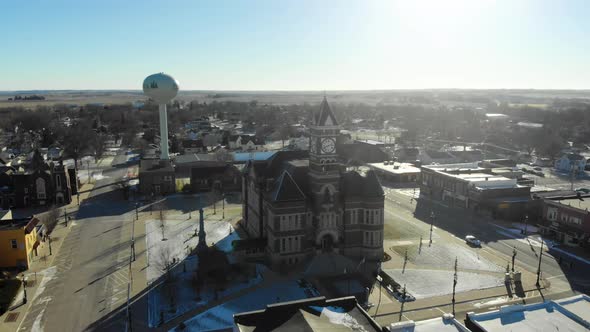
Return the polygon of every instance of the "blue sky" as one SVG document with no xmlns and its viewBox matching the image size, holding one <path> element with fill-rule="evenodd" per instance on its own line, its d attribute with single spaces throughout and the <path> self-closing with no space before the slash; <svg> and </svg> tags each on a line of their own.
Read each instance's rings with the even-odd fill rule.
<svg viewBox="0 0 590 332">
<path fill-rule="evenodd" d="M 163 71 L 175 76 L 183 90 L 311 90 L 453 88 L 509 88 L 590 89 L 590 0 L 414 0 L 410 1 L 382 0 L 291 0 L 180 1 L 80 0 L 0 1 L 0 30 L 3 36 L 0 51 L 0 90 L 45 89 L 140 89 L 143 78 L 151 73 Z"/>
</svg>

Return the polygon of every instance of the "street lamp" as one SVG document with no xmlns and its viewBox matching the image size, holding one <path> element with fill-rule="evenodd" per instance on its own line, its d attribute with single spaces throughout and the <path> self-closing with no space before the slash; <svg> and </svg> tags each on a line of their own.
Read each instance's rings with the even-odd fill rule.
<svg viewBox="0 0 590 332">
<path fill-rule="evenodd" d="M 430 234 L 429 247 L 432 243 L 432 238 L 433 228 L 433 224 L 435 219 L 435 215 L 434 211 L 432 211 L 430 216 L 431 220 L 430 229 Z"/>
<path fill-rule="evenodd" d="M 536 286 L 539 287 L 540 287 L 540 282 L 541 266 L 541 262 L 543 254 L 543 246 L 544 242 L 542 236 L 541 238 L 541 247 L 539 257 L 537 273 Z"/>
<path fill-rule="evenodd" d="M 526 238 L 527 235 L 528 223 L 528 219 L 529 219 L 528 215 L 526 215 L 524 221 L 525 225 L 524 230 L 524 234 Z"/>
<path fill-rule="evenodd" d="M 225 219 L 224 207 L 225 203 L 225 198 L 226 196 L 224 192 L 222 195 L 222 219 Z"/>
<path fill-rule="evenodd" d="M 457 256 L 455 260 L 454 271 L 453 287 L 452 304 L 452 312 L 454 316 L 455 314 L 455 304 L 456 300 L 455 297 L 456 287 L 458 280 L 457 267 L 458 269 L 458 263 Z"/>
</svg>

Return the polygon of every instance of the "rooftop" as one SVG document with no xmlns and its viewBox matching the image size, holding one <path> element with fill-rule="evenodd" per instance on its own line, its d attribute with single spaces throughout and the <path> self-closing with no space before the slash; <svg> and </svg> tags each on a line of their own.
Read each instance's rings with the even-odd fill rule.
<svg viewBox="0 0 590 332">
<path fill-rule="evenodd" d="M 372 163 L 368 164 L 371 168 L 382 171 L 395 174 L 418 173 L 420 173 L 420 168 L 416 167 L 409 163 L 397 163 L 399 162 L 391 163 L 387 162 L 387 165 L 384 161 L 379 163 Z"/>
<path fill-rule="evenodd" d="M 11 230 L 21 229 L 26 227 L 27 234 L 35 227 L 39 221 L 37 218 L 31 217 L 25 217 L 27 218 L 22 218 L 10 219 L 0 220 L 0 231 Z"/>
<path fill-rule="evenodd" d="M 266 309 L 233 315 L 238 331 L 250 332 L 255 331 L 344 331 L 381 331 L 380 327 L 357 303 L 355 297 L 348 297 L 326 300 L 323 296 L 309 299 L 267 305 Z"/>
<path fill-rule="evenodd" d="M 583 210 L 590 210 L 590 197 L 577 197 L 575 198 L 569 198 L 558 200 L 554 200 L 554 202 L 564 205 L 570 206 L 576 208 Z"/>
<path fill-rule="evenodd" d="M 590 298 L 586 294 L 556 301 L 550 301 L 536 304 L 503 306 L 498 310 L 477 314 L 468 312 L 467 319 L 483 331 L 539 331 L 539 326 L 543 326 L 543 331 L 580 331 L 590 329 Z"/>
<path fill-rule="evenodd" d="M 147 172 L 174 172 L 174 168 L 169 160 L 151 159 L 141 159 L 139 169 L 140 173 Z"/>
<path fill-rule="evenodd" d="M 458 321 L 451 315 L 445 316 L 438 318 L 415 322 L 410 320 L 398 323 L 391 324 L 388 328 L 390 332 L 453 332 L 451 331 L 469 332 L 469 330 Z"/>
</svg>

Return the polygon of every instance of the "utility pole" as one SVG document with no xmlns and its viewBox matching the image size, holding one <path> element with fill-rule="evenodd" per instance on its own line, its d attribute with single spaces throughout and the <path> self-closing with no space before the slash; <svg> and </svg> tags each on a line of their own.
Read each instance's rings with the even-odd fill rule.
<svg viewBox="0 0 590 332">
<path fill-rule="evenodd" d="M 453 285 L 452 304 L 452 312 L 454 316 L 455 314 L 455 306 L 456 298 L 455 300 L 456 287 L 458 279 L 457 271 L 458 267 L 458 261 L 456 256 L 454 267 L 454 274 Z"/>
<path fill-rule="evenodd" d="M 544 242 L 542 236 L 541 238 L 541 247 L 539 257 L 537 274 L 536 285 L 538 287 L 540 287 L 540 282 L 541 266 L 541 262 L 543 254 L 543 246 Z"/>
<path fill-rule="evenodd" d="M 89 165 L 89 161 L 88 159 L 86 160 L 87 166 L 87 183 L 90 184 L 90 176 Z"/>
<path fill-rule="evenodd" d="M 225 219 L 224 207 L 225 203 L 225 194 L 223 194 L 222 197 L 222 219 Z"/>
<path fill-rule="evenodd" d="M 126 308 L 127 318 L 127 327 L 126 331 L 131 332 L 132 332 L 132 323 L 130 305 L 130 283 L 128 283 L 127 298 L 127 304 Z"/>
<path fill-rule="evenodd" d="M 66 228 L 68 223 L 67 216 L 67 210 L 64 206 L 64 218 L 65 226 Z"/>
<path fill-rule="evenodd" d="M 80 194 L 78 190 L 77 195 L 77 205 L 80 206 Z M 79 191 L 79 188 L 78 189 Z"/>
<path fill-rule="evenodd" d="M 528 218 L 529 220 L 528 213 L 525 217 L 524 223 L 525 223 L 524 233 L 525 237 L 527 236 L 528 224 Z"/>
<path fill-rule="evenodd" d="M 24 295 L 23 300 L 23 304 L 26 304 L 27 302 L 27 297 L 26 286 L 26 282 L 24 272 L 22 275 L 23 294 Z"/>
<path fill-rule="evenodd" d="M 132 225 L 131 244 L 131 253 L 132 257 L 131 258 L 133 262 L 136 260 L 135 245 L 134 232 L 135 224 L 135 220 L 139 219 L 138 218 L 138 207 L 139 203 L 137 203 L 135 204 L 136 210 L 136 219 L 133 219 L 132 221 Z"/>
<path fill-rule="evenodd" d="M 50 256 L 52 255 L 51 240 L 51 236 L 48 235 L 47 237 L 48 239 L 49 250 L 49 254 Z"/>
<path fill-rule="evenodd" d="M 516 271 L 515 270 L 515 259 L 517 254 L 516 247 L 513 247 L 512 258 L 512 272 Z"/>
</svg>

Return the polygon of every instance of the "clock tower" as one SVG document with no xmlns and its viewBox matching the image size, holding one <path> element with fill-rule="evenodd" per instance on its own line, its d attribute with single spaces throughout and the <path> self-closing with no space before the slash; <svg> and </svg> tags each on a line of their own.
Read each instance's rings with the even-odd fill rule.
<svg viewBox="0 0 590 332">
<path fill-rule="evenodd" d="M 326 250 L 332 250 L 333 246 L 341 242 L 341 217 L 342 213 L 340 199 L 340 166 L 336 146 L 336 141 L 340 134 L 340 127 L 325 97 L 321 103 L 319 111 L 314 115 L 313 124 L 310 128 L 309 173 L 309 181 L 312 197 L 312 209 L 314 217 L 314 225 L 316 229 L 316 245 Z"/>
</svg>

